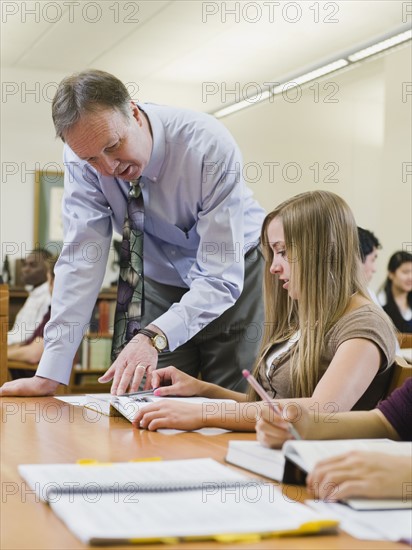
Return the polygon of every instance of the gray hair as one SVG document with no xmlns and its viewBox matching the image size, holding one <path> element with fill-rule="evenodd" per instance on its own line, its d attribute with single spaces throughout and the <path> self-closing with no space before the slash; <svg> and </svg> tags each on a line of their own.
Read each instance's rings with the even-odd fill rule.
<svg viewBox="0 0 412 550">
<path fill-rule="evenodd" d="M 106 72 L 92 69 L 73 74 L 65 78 L 61 82 L 53 99 L 52 108 L 52 115 L 57 137 L 59 137 L 64 141 L 64 136 L 71 127 L 78 122 L 82 114 L 96 112 L 102 108 L 110 108 L 119 110 L 125 117 L 129 117 L 130 113 L 128 106 L 131 98 L 124 84 L 114 76 Z"/>
</svg>

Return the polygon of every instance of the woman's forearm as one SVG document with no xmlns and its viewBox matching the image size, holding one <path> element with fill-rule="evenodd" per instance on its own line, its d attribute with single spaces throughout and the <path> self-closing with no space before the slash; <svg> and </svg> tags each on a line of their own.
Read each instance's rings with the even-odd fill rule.
<svg viewBox="0 0 412 550">
<path fill-rule="evenodd" d="M 328 404 L 322 407 L 311 399 L 298 399 L 294 400 L 282 400 L 284 419 L 292 421 L 302 438 L 315 440 L 340 439 L 381 438 L 387 438 L 399 440 L 399 436 L 387 419 L 379 410 L 338 412 L 335 404 Z"/>
<path fill-rule="evenodd" d="M 235 402 L 230 402 L 226 403 L 204 404 L 202 410 L 202 424 L 207 427 L 216 427 L 236 431 L 255 431 L 256 420 L 261 414 L 262 406 L 268 406 L 259 402 L 243 403 Z"/>
<path fill-rule="evenodd" d="M 201 381 L 201 383 L 199 395 L 209 398 L 214 399 L 230 399 L 234 400 L 238 402 L 242 402 L 246 401 L 247 396 L 245 394 L 224 388 L 215 384 Z"/>
<path fill-rule="evenodd" d="M 399 440 L 399 436 L 392 426 L 387 420 L 381 412 L 375 409 L 371 411 L 352 411 L 344 413 L 338 413 L 333 416 L 323 414 L 319 415 L 318 422 L 314 421 L 310 422 L 310 428 L 306 437 L 308 439 L 336 439 L 387 438 Z"/>
</svg>

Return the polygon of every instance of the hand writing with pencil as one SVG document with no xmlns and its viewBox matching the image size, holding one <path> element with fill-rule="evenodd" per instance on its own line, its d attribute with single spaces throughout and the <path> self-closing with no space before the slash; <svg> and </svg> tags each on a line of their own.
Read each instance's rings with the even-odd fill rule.
<svg viewBox="0 0 412 550">
<path fill-rule="evenodd" d="M 297 404 L 284 404 L 278 403 L 279 414 L 274 414 L 270 407 L 265 407 L 257 421 L 256 426 L 257 440 L 264 446 L 272 448 L 281 448 L 283 444 L 286 440 L 295 439 L 294 435 L 290 432 L 290 426 L 292 425 L 301 438 L 305 438 L 307 427 L 310 422 L 310 412 L 306 407 L 302 407 Z"/>
</svg>

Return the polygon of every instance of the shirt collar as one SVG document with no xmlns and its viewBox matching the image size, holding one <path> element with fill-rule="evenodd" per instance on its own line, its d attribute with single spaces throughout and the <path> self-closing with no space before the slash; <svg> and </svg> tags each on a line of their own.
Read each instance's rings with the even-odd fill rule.
<svg viewBox="0 0 412 550">
<path fill-rule="evenodd" d="M 138 104 L 138 108 L 144 112 L 148 118 L 151 127 L 153 142 L 152 153 L 148 164 L 143 171 L 142 175 L 155 183 L 158 179 L 165 157 L 165 134 L 163 125 L 160 119 L 152 109 L 150 104 L 144 103 L 146 104 Z"/>
<path fill-rule="evenodd" d="M 47 291 L 48 293 L 49 285 L 47 281 L 38 286 L 33 288 L 32 285 L 25 285 L 30 289 L 31 287 L 30 294 L 33 296 L 35 296 L 43 294 Z"/>
</svg>

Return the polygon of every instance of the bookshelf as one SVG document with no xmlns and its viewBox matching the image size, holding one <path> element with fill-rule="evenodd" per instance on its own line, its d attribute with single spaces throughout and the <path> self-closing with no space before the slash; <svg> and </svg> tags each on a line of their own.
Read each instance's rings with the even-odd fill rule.
<svg viewBox="0 0 412 550">
<path fill-rule="evenodd" d="M 4 284 L 0 284 L 0 343 L 1 341 L 0 350 L 0 385 L 7 381 L 7 342 L 8 320 L 9 310 L 8 306 L 9 300 L 9 290 L 8 285 Z"/>
<path fill-rule="evenodd" d="M 111 364 L 110 355 L 113 332 L 114 313 L 116 304 L 117 292 L 117 287 L 103 288 L 99 293 L 90 323 L 90 330 L 86 333 L 76 354 L 69 384 L 66 388 L 61 387 L 61 393 L 69 394 L 78 393 L 92 393 L 109 392 L 110 384 L 105 385 L 98 383 L 97 379 L 104 374 Z M 16 287 L 10 289 L 10 298 L 9 307 L 11 313 L 9 317 L 9 328 L 13 325 L 16 314 L 23 304 L 28 294 L 24 288 Z M 26 363 L 18 363 L 20 368 L 27 367 Z M 32 366 L 32 371 L 38 368 Z"/>
</svg>

